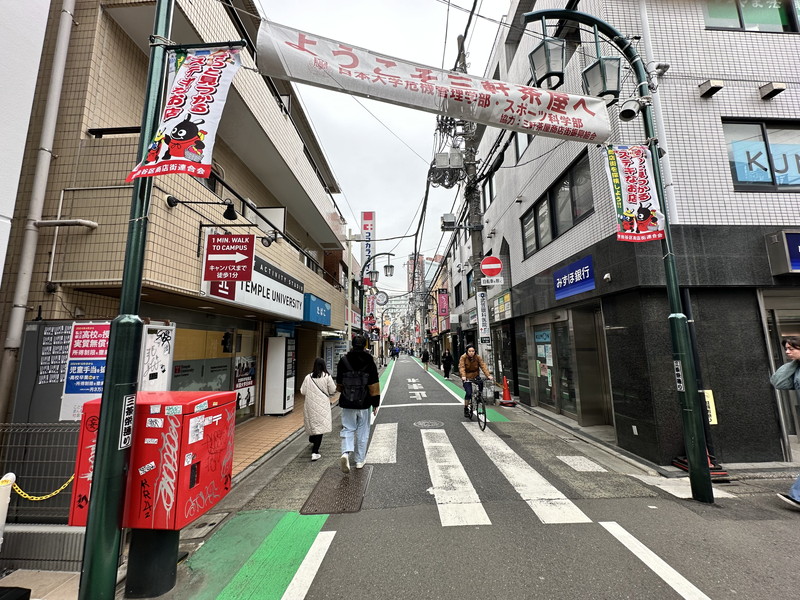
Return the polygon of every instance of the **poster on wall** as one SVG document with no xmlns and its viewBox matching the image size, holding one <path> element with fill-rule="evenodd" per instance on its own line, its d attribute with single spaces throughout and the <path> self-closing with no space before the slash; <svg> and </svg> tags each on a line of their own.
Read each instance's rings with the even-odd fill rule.
<svg viewBox="0 0 800 600">
<path fill-rule="evenodd" d="M 237 393 L 237 408 L 242 409 L 255 404 L 255 390 L 256 360 L 256 356 L 237 356 L 236 359 L 234 375 L 234 389 Z"/>
<path fill-rule="evenodd" d="M 146 325 L 143 333 L 141 361 L 141 371 L 139 385 L 139 391 L 170 391 L 173 368 L 173 354 L 175 334 L 175 324 L 171 325 Z"/>
<path fill-rule="evenodd" d="M 81 419 L 83 404 L 87 401 L 102 396 L 111 323 L 109 322 L 76 322 L 72 324 L 67 357 L 67 365 L 59 416 L 59 421 L 76 421 Z"/>
</svg>

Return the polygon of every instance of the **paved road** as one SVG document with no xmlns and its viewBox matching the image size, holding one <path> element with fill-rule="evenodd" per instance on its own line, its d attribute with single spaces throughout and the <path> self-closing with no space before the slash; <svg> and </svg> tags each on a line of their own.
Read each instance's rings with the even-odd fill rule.
<svg viewBox="0 0 800 600">
<path fill-rule="evenodd" d="M 297 514 L 324 473 L 338 464 L 339 442 L 337 433 L 324 436 L 321 461 L 311 463 L 309 446 L 301 438 L 279 458 L 236 487 L 237 506 L 228 517 L 179 570 L 179 586 L 164 598 L 175 600 L 296 598 L 320 599 L 431 598 L 672 599 L 792 597 L 800 582 L 795 564 L 800 513 L 783 507 L 773 494 L 787 485 L 787 480 L 768 480 L 715 488 L 717 503 L 708 506 L 676 496 L 688 491 L 688 482 L 646 477 L 631 466 L 517 409 L 496 408 L 489 411 L 490 424 L 485 432 L 462 416 L 460 387 L 433 372 L 426 373 L 415 359 L 403 356 L 387 370 L 382 407 L 375 420 L 367 461 L 372 470 L 360 512 L 324 515 Z M 337 474 L 339 486 L 353 485 L 353 475 Z"/>
</svg>

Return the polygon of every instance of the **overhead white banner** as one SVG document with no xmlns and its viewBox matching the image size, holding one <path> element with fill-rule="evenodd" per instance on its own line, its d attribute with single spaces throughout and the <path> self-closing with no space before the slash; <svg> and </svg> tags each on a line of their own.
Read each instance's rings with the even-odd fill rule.
<svg viewBox="0 0 800 600">
<path fill-rule="evenodd" d="M 294 81 L 416 109 L 519 132 L 591 143 L 602 143 L 610 136 L 610 124 L 605 103 L 601 98 L 581 96 L 476 77 L 454 71 L 447 71 L 377 54 L 368 50 L 283 26 L 263 19 L 258 33 L 257 58 L 259 72 L 270 76 Z"/>
</svg>

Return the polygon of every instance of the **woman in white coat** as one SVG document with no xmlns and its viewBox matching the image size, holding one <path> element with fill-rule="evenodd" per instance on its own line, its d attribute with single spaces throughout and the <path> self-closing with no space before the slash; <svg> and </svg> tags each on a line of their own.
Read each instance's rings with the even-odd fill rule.
<svg viewBox="0 0 800 600">
<path fill-rule="evenodd" d="M 330 398 L 336 391 L 336 384 L 328 372 L 324 360 L 317 357 L 314 362 L 312 373 L 306 375 L 300 389 L 301 394 L 305 397 L 304 410 L 304 423 L 305 429 L 309 436 L 309 441 L 312 445 L 311 461 L 319 460 L 322 456 L 319 452 L 323 434 L 332 431 L 332 423 Z"/>
</svg>

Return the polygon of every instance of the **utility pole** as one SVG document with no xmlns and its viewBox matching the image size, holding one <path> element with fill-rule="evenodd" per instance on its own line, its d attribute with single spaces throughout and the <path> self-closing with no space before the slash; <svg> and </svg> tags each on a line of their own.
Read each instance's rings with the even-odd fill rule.
<svg viewBox="0 0 800 600">
<path fill-rule="evenodd" d="M 488 332 L 489 325 L 488 321 L 487 296 L 485 289 L 479 283 L 477 279 L 480 275 L 479 266 L 483 256 L 481 194 L 477 180 L 477 151 L 476 128 L 475 122 L 461 121 L 457 123 L 462 129 L 462 136 L 465 142 L 464 161 L 464 167 L 466 172 L 465 195 L 465 202 L 467 206 L 467 224 L 470 235 L 471 249 L 471 257 L 470 262 L 473 272 L 473 283 L 475 287 L 478 318 L 478 331 L 476 351 L 489 365 L 493 364 L 492 348 L 490 335 L 481 335 Z M 466 73 L 467 69 L 463 35 L 458 35 L 459 54 L 455 70 Z"/>
</svg>

